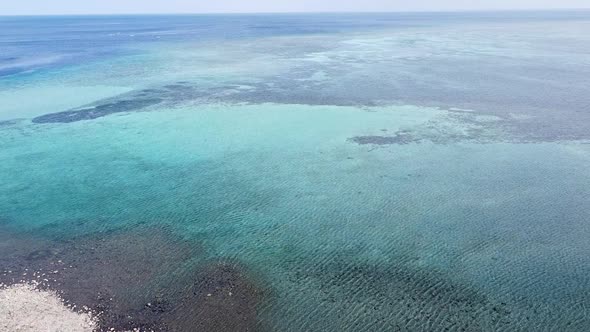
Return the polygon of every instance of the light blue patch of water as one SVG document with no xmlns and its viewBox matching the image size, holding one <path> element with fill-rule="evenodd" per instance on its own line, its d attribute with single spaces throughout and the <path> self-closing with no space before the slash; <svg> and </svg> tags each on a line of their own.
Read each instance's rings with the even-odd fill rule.
<svg viewBox="0 0 590 332">
<path fill-rule="evenodd" d="M 445 145 L 428 143 L 384 146 L 358 145 L 347 139 L 352 136 L 379 133 L 426 124 L 444 111 L 414 107 L 366 108 L 267 104 L 263 105 L 216 105 L 120 115 L 69 124 L 34 125 L 22 123 L 1 131 L 0 209 L 5 224 L 59 240 L 141 224 L 167 226 L 188 240 L 205 247 L 210 258 L 236 259 L 264 277 L 274 291 L 274 300 L 261 308 L 260 319 L 277 330 L 382 330 L 402 328 L 540 329 L 547 326 L 557 329 L 588 326 L 586 311 L 588 280 L 588 213 L 590 176 L 587 144 L 482 144 L 462 143 Z"/>
</svg>

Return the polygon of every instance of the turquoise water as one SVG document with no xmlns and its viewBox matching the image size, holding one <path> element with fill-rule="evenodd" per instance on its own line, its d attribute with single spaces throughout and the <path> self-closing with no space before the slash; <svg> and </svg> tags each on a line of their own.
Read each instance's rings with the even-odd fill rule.
<svg viewBox="0 0 590 332">
<path fill-rule="evenodd" d="M 590 71 L 590 40 L 586 33 L 590 18 L 583 13 L 504 14 L 442 14 L 334 16 L 186 17 L 101 18 L 97 26 L 121 26 L 129 38 L 98 45 L 109 52 L 99 53 L 74 37 L 66 50 L 36 45 L 70 60 L 23 68 L 10 64 L 11 71 L 0 77 L 0 125 L 0 249 L 4 283 L 27 279 L 24 270 L 60 270 L 43 285 L 61 291 L 67 301 L 106 313 L 102 327 L 138 327 L 170 330 L 371 331 L 581 331 L 590 329 L 590 241 L 590 157 L 587 84 Z M 70 17 L 67 26 L 88 27 L 92 20 Z M 96 293 L 109 294 L 110 301 L 96 300 Z M 224 24 L 221 32 L 209 26 L 218 20 Z M 23 40 L 5 42 L 18 50 Z M 59 18 L 44 24 L 62 26 Z M 58 32 L 71 38 L 72 31 Z"/>
</svg>

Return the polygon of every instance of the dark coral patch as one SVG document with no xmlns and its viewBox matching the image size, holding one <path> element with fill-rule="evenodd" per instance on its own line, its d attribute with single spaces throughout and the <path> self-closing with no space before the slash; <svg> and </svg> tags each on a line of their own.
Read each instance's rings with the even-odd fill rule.
<svg viewBox="0 0 590 332">
<path fill-rule="evenodd" d="M 421 141 L 421 139 L 415 137 L 408 132 L 402 131 L 403 132 L 398 132 L 393 136 L 356 136 L 349 139 L 351 141 L 361 145 L 365 145 L 369 144 L 376 145 L 381 145 L 400 144 L 400 145 L 412 143 Z"/>
<path fill-rule="evenodd" d="M 258 329 L 257 309 L 263 298 L 264 292 L 245 271 L 242 267 L 236 264 L 223 262 L 210 264 L 197 273 L 196 281 L 189 291 L 185 293 L 179 305 L 168 319 L 168 325 L 173 331 L 253 331 Z"/>
<path fill-rule="evenodd" d="M 4 121 L 0 121 L 0 127 L 8 127 L 16 124 L 18 122 L 14 120 L 2 120 Z"/>
<path fill-rule="evenodd" d="M 85 306 L 100 314 L 100 322 L 101 329 L 131 330 L 135 328 L 158 329 L 161 324 L 162 315 L 153 313 L 155 308 L 159 311 L 163 311 L 170 307 L 167 302 L 173 303 L 176 284 L 173 280 L 166 279 L 167 274 L 172 274 L 190 259 L 201 256 L 201 248 L 178 238 L 165 229 L 152 227 L 141 227 L 137 229 L 122 230 L 95 235 L 81 236 L 73 239 L 57 241 L 22 233 L 15 234 L 3 229 L 1 234 L 12 239 L 0 247 L 0 264 L 8 273 L 0 275 L 0 283 L 9 284 L 25 281 L 33 281 L 41 282 L 41 287 L 58 291 L 65 300 L 79 307 Z M 146 306 L 147 303 L 153 303 L 154 307 Z"/>
<path fill-rule="evenodd" d="M 136 99 L 130 99 L 118 100 L 101 104 L 91 107 L 55 113 L 47 114 L 37 117 L 32 120 L 33 123 L 68 123 L 85 120 L 90 120 L 106 116 L 111 114 L 125 112 L 136 111 L 162 102 L 162 99 L 158 98 L 140 98 Z"/>
<path fill-rule="evenodd" d="M 15 233 L 6 228 L 0 229 L 0 283 L 7 284 L 34 281 L 40 282 L 42 288 L 58 291 L 65 301 L 78 307 L 87 307 L 99 315 L 99 331 L 109 331 L 113 327 L 117 332 L 137 329 L 149 331 L 251 331 L 257 327 L 257 308 L 262 300 L 263 290 L 240 264 L 205 260 L 203 248 L 197 243 L 180 238 L 162 227 L 140 227 L 133 229 L 123 229 L 57 241 L 25 233 Z"/>
<path fill-rule="evenodd" d="M 512 323 L 510 305 L 490 298 L 482 291 L 463 282 L 454 280 L 452 276 L 438 270 L 414 266 L 409 263 L 372 264 L 361 262 L 355 262 L 348 257 L 336 257 L 331 264 L 312 264 L 307 268 L 302 268 L 293 277 L 296 283 L 312 280 L 323 290 L 318 294 L 328 309 L 338 302 L 343 308 L 365 307 L 363 320 L 380 325 L 378 330 L 395 331 L 414 331 L 418 330 L 445 331 L 475 331 L 498 330 Z M 357 317 L 350 311 L 350 317 L 343 317 L 334 330 L 345 329 L 356 323 Z"/>
</svg>

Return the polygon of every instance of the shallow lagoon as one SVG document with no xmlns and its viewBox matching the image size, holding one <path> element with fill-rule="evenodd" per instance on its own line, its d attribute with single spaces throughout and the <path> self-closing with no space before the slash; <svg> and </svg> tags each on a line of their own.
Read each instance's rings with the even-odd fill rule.
<svg viewBox="0 0 590 332">
<path fill-rule="evenodd" d="M 101 327 L 123 329 L 137 327 L 170 330 L 270 330 L 275 331 L 476 330 L 581 331 L 589 328 L 590 285 L 588 253 L 590 187 L 587 98 L 581 85 L 590 71 L 587 61 L 590 45 L 583 31 L 590 22 L 587 17 L 545 13 L 522 19 L 460 17 L 451 23 L 441 16 L 405 18 L 416 24 L 345 25 L 330 29 L 332 17 L 242 18 L 246 31 L 272 29 L 272 34 L 237 33 L 238 38 L 196 38 L 197 31 L 162 41 L 170 32 L 155 29 L 159 40 L 123 41 L 109 53 L 83 62 L 59 63 L 2 77 L 0 95 L 27 94 L 48 104 L 47 111 L 14 101 L 0 112 L 5 120 L 0 127 L 0 222 L 2 282 L 35 279 L 28 271 L 52 271 L 43 286 L 61 291 L 65 300 L 103 312 Z M 383 18 L 344 16 L 338 22 L 382 22 Z M 308 30 L 284 31 L 279 28 L 294 21 L 309 23 Z M 77 91 L 59 100 L 44 92 L 50 88 Z M 546 24 L 554 27 L 552 34 L 541 33 Z M 515 72 L 515 65 L 536 67 Z M 557 69 L 564 77 L 545 74 Z M 561 37 L 560 48 L 550 43 Z"/>
</svg>

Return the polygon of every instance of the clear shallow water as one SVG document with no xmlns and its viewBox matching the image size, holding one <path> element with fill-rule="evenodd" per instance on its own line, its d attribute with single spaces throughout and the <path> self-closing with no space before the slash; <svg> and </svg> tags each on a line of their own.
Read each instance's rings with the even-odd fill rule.
<svg viewBox="0 0 590 332">
<path fill-rule="evenodd" d="M 103 327 L 187 330 L 357 331 L 361 330 L 578 331 L 590 328 L 589 227 L 590 157 L 587 86 L 590 68 L 589 16 L 584 12 L 543 13 L 124 17 L 1 19 L 0 24 L 15 28 L 35 22 L 36 27 L 2 36 L 11 51 L 24 59 L 39 50 L 69 59 L 27 67 L 4 61 L 7 70 L 0 79 L 0 118 L 0 208 L 2 281 L 29 280 L 31 271 L 59 271 L 45 282 L 46 287 L 60 290 L 68 301 L 104 312 Z M 44 44 L 44 33 L 66 43 Z"/>
</svg>

